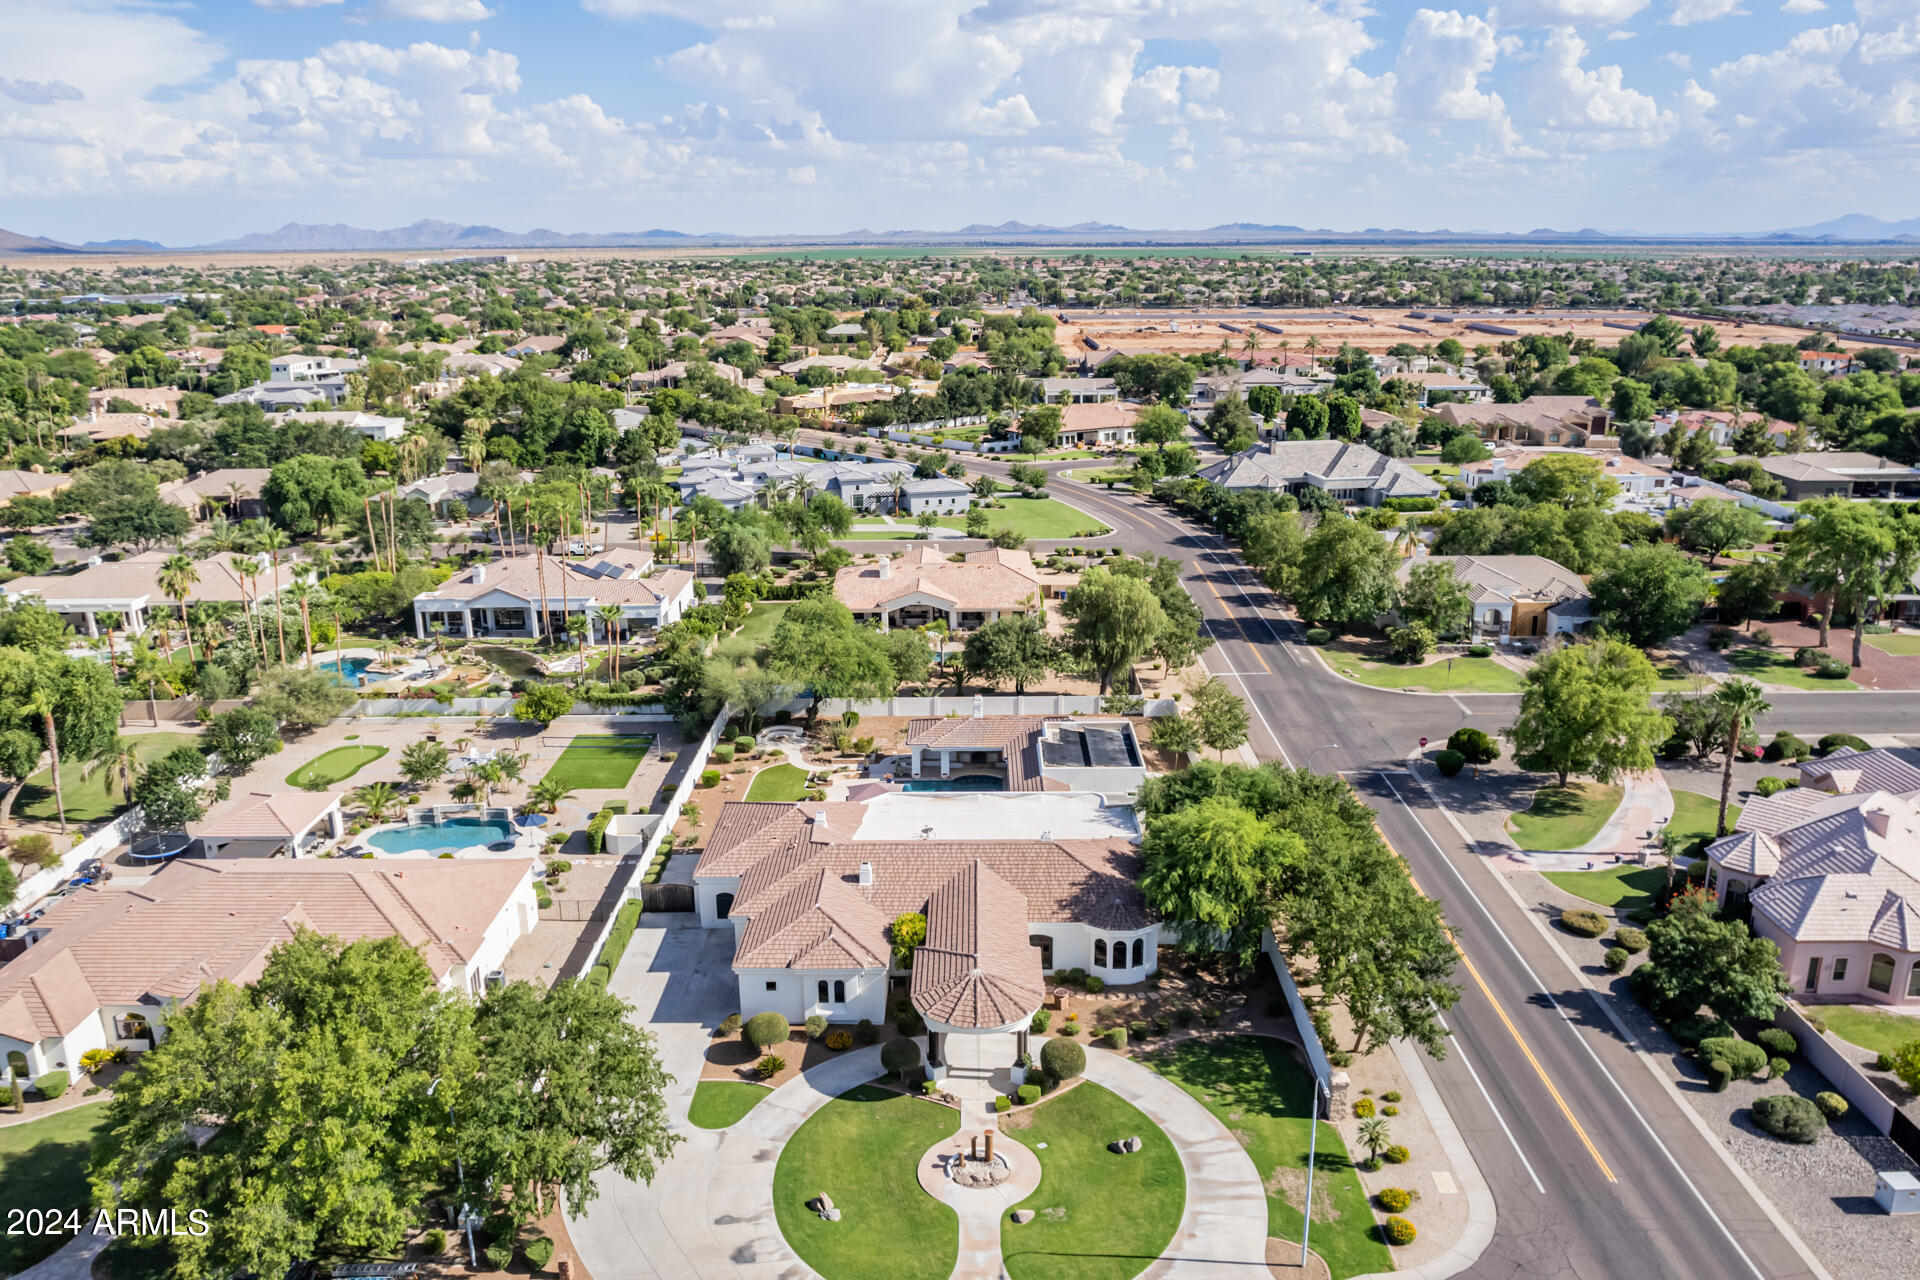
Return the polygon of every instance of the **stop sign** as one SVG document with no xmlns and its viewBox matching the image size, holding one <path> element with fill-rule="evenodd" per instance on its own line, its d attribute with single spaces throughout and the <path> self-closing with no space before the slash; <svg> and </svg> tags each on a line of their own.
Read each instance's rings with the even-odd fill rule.
<svg viewBox="0 0 1920 1280">
<path fill-rule="evenodd" d="M 1419 746 L 1423 748 L 1428 745 L 1429 739 L 1423 736 L 1419 740 Z"/>
</svg>

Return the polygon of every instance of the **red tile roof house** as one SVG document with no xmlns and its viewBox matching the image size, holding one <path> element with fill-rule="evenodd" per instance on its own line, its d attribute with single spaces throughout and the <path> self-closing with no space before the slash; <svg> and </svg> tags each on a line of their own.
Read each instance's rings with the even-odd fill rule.
<svg viewBox="0 0 1920 1280">
<path fill-rule="evenodd" d="M 564 635 L 566 616 L 579 613 L 589 621 L 589 643 L 605 643 L 607 628 L 596 612 L 604 604 L 621 607 L 623 632 L 664 627 L 679 619 L 694 602 L 692 574 L 678 569 L 654 572 L 650 552 L 616 548 L 588 562 L 545 557 L 543 573 L 534 556 L 517 556 L 467 568 L 413 600 L 416 634 L 424 640 L 438 627 L 451 637 L 493 636 L 528 637 L 535 635 L 539 612 L 546 610 L 551 633 Z"/>
<path fill-rule="evenodd" d="M 725 803 L 693 876 L 702 926 L 734 930 L 734 964 L 743 1018 L 771 1010 L 798 1024 L 816 1013 L 837 1024 L 886 1018 L 890 975 L 910 973 L 909 996 L 928 1024 L 930 1074 L 944 1076 L 949 1065 L 976 1074 L 1017 1062 L 1027 1051 L 1026 1027 L 1045 997 L 1047 970 L 1080 967 L 1112 984 L 1144 981 L 1157 967 L 1159 928 L 1136 885 L 1142 866 L 1126 807 L 1103 807 L 1096 796 L 892 795 L 867 803 Z M 924 914 L 928 938 L 905 971 L 894 967 L 888 928 L 905 913 Z M 900 838 L 925 817 L 921 838 Z"/>
<path fill-rule="evenodd" d="M 348 859 L 177 860 L 143 883 L 87 886 L 56 902 L 28 931 L 33 938 L 0 966 L 0 1054 L 13 1078 L 34 1078 L 54 1069 L 78 1073 L 80 1054 L 99 1048 L 149 1049 L 164 1036 L 168 1014 L 214 980 L 245 983 L 258 979 L 272 950 L 302 927 L 350 940 L 397 935 L 419 951 L 443 989 L 480 992 L 518 938 L 531 931 L 537 920 L 532 860 Z"/>
<path fill-rule="evenodd" d="M 842 568 L 835 577 L 834 594 L 859 620 L 876 622 L 882 632 L 895 626 L 916 627 L 941 617 L 952 630 L 973 630 L 1002 616 L 1041 612 L 1043 591 L 1028 551 L 992 549 L 968 553 L 963 562 L 948 561 L 946 553 L 932 546 L 921 546 L 871 565 L 855 565 Z"/>
</svg>

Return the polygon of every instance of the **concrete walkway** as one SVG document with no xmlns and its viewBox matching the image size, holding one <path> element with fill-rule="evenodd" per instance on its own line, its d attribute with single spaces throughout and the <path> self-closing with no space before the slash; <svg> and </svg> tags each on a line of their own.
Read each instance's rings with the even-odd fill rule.
<svg viewBox="0 0 1920 1280">
<path fill-rule="evenodd" d="M 918 1170 L 920 1185 L 928 1194 L 954 1210 L 959 1222 L 959 1253 L 951 1280 L 999 1280 L 1006 1275 L 1000 1239 L 1010 1211 L 1034 1192 L 1042 1179 L 1038 1154 L 1001 1131 L 998 1118 L 979 1102 L 962 1098 L 960 1128 L 954 1135 L 933 1145 L 920 1159 Z M 947 1160 L 968 1152 L 970 1144 L 989 1128 L 995 1130 L 995 1151 L 1009 1160 L 1010 1176 L 1000 1185 L 989 1188 L 970 1188 L 956 1185 L 946 1172 Z"/>
<path fill-rule="evenodd" d="M 71 1239 L 56 1252 L 15 1275 L 13 1280 L 91 1280 L 93 1262 L 115 1238 L 113 1233 L 94 1234 L 90 1222 L 80 1233 Z"/>
<path fill-rule="evenodd" d="M 1623 775 L 1623 792 L 1620 802 L 1595 837 L 1572 850 L 1555 851 L 1515 848 L 1512 854 L 1514 864 L 1536 871 L 1576 871 L 1596 869 L 1623 859 L 1635 858 L 1649 847 L 1648 832 L 1657 833 L 1672 817 L 1676 808 L 1672 792 L 1661 770 L 1655 769 L 1643 774 Z"/>
</svg>

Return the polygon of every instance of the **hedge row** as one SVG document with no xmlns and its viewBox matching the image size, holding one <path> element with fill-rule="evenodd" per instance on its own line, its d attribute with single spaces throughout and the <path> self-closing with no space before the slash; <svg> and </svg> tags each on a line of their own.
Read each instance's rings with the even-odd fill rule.
<svg viewBox="0 0 1920 1280">
<path fill-rule="evenodd" d="M 604 989 L 622 958 L 640 918 L 642 907 L 638 899 L 629 899 L 619 908 L 597 961 L 589 971 L 587 979 Z"/>
</svg>

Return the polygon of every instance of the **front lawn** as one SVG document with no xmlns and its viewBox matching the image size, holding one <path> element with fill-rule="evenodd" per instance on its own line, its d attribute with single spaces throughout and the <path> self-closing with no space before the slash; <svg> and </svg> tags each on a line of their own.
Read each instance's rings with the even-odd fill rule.
<svg viewBox="0 0 1920 1280">
<path fill-rule="evenodd" d="M 1527 812 L 1515 813 L 1509 822 L 1513 837 L 1521 849 L 1548 851 L 1575 849 L 1595 838 L 1619 805 L 1623 792 L 1620 786 L 1587 781 L 1573 781 L 1565 787 L 1551 786 L 1540 788 Z"/>
<path fill-rule="evenodd" d="M 98 1103 L 85 1104 L 23 1124 L 0 1128 L 0 1204 L 25 1209 L 50 1210 L 86 1210 L 92 1204 L 87 1175 L 90 1144 L 104 1123 L 107 1107 Z M 66 1235 L 32 1235 L 0 1233 L 0 1273 L 13 1274 L 56 1251 L 71 1238 Z M 84 1076 L 72 1086 L 84 1087 Z"/>
<path fill-rule="evenodd" d="M 1865 643 L 1887 654 L 1901 656 L 1920 655 L 1920 634 L 1903 634 L 1892 634 L 1869 635 L 1865 637 Z"/>
<path fill-rule="evenodd" d="M 1833 1034 L 1862 1048 L 1881 1053 L 1889 1053 L 1920 1038 L 1920 1020 L 1910 1016 L 1857 1006 L 1822 1005 L 1811 1009 L 1811 1015 L 1821 1020 Z"/>
<path fill-rule="evenodd" d="M 737 637 L 745 640 L 757 649 L 768 644 L 775 628 L 792 602 L 763 600 L 755 603 L 736 633 Z"/>
<path fill-rule="evenodd" d="M 1323 657 L 1343 675 L 1367 686 L 1391 689 L 1413 688 L 1425 691 L 1514 693 L 1524 689 L 1524 678 L 1517 672 L 1489 658 L 1463 656 L 1418 666 L 1368 660 L 1350 652 L 1322 649 Z"/>
<path fill-rule="evenodd" d="M 933 1145 L 957 1131 L 960 1121 L 956 1110 L 871 1086 L 861 1086 L 825 1104 L 797 1130 L 781 1151 L 774 1180 L 776 1218 L 783 1237 L 805 1263 L 830 1280 L 948 1280 L 958 1259 L 958 1220 L 954 1212 L 922 1191 L 917 1182 L 917 1159 Z M 825 1193 L 843 1213 L 841 1222 L 827 1222 L 806 1207 L 808 1200 Z"/>
<path fill-rule="evenodd" d="M 295 787 L 303 787 L 311 783 L 329 786 L 348 778 L 370 763 L 388 754 L 387 746 L 369 745 L 345 745 L 328 750 L 287 776 L 287 783 Z"/>
<path fill-rule="evenodd" d="M 704 1081 L 698 1083 L 690 1105 L 689 1121 L 697 1127 L 714 1130 L 727 1128 L 736 1123 L 772 1093 L 768 1087 L 752 1083 L 728 1081 Z"/>
<path fill-rule="evenodd" d="M 1623 863 L 1592 871 L 1542 873 L 1547 880 L 1567 892 L 1597 905 L 1616 909 L 1623 917 L 1652 905 L 1666 878 L 1665 865 L 1644 867 Z"/>
<path fill-rule="evenodd" d="M 1042 1170 L 1041 1185 L 1019 1208 L 1034 1210 L 1036 1218 L 1024 1226 L 1002 1217 L 1001 1246 L 1007 1274 L 1015 1280 L 1130 1280 L 1163 1252 L 1177 1230 L 1185 1204 L 1184 1172 L 1178 1155 L 1164 1133 L 1134 1106 L 1097 1084 L 1083 1082 L 1020 1116 L 1009 1134 L 1038 1157 Z M 1107 1141 L 1137 1135 L 1143 1140 L 1140 1152 L 1122 1155 L 1108 1150 Z"/>
<path fill-rule="evenodd" d="M 1814 691 L 1845 691 L 1859 688 L 1852 680 L 1820 678 L 1793 663 L 1791 653 L 1760 647 L 1737 647 L 1726 652 L 1725 657 L 1735 671 L 1765 684 L 1779 685 Z"/>
<path fill-rule="evenodd" d="M 1710 840 L 1717 837 L 1718 797 L 1677 790 L 1673 794 L 1675 811 L 1669 826 L 1681 839 L 1683 849 L 1702 839 Z M 1726 823 L 1730 832 L 1735 828 L 1741 809 L 1741 805 L 1729 801 Z"/>
<path fill-rule="evenodd" d="M 1093 517 L 1056 499 L 1007 496 L 999 499 L 1003 507 L 985 509 L 991 531 L 1008 528 L 1029 538 L 1055 539 L 1099 535 L 1110 531 L 1108 527 Z M 940 517 L 939 523 L 945 527 L 964 530 L 967 524 L 964 516 Z"/>
<path fill-rule="evenodd" d="M 802 799 L 806 789 L 807 775 L 805 770 L 791 764 L 782 763 L 762 769 L 753 778 L 746 796 L 747 801 L 793 802 Z"/>
<path fill-rule="evenodd" d="M 120 794 L 118 775 L 100 768 L 86 773 L 86 762 L 68 759 L 61 764 L 60 781 L 66 804 L 66 818 L 71 823 L 87 823 L 108 819 L 125 809 L 129 802 Z M 59 815 L 50 769 L 32 775 L 23 786 L 14 811 L 18 816 L 56 822 Z M 196 743 L 195 735 L 172 732 L 126 735 L 125 740 L 134 746 L 143 765 L 165 755 L 179 745 Z"/>
<path fill-rule="evenodd" d="M 1267 1190 L 1269 1236 L 1297 1242 L 1301 1236 L 1313 1090 L 1312 1077 L 1285 1042 L 1269 1037 L 1231 1036 L 1183 1043 L 1148 1055 L 1145 1061 L 1198 1099 L 1246 1148 Z M 1314 1183 L 1315 1213 L 1310 1247 L 1328 1263 L 1334 1279 L 1390 1270 L 1394 1267 L 1388 1247 L 1379 1240 L 1367 1199 L 1336 1126 L 1319 1122 Z"/>
<path fill-rule="evenodd" d="M 654 735 L 578 735 L 571 740 L 545 775 L 549 779 L 556 779 L 577 790 L 623 790 L 654 741 Z"/>
</svg>

